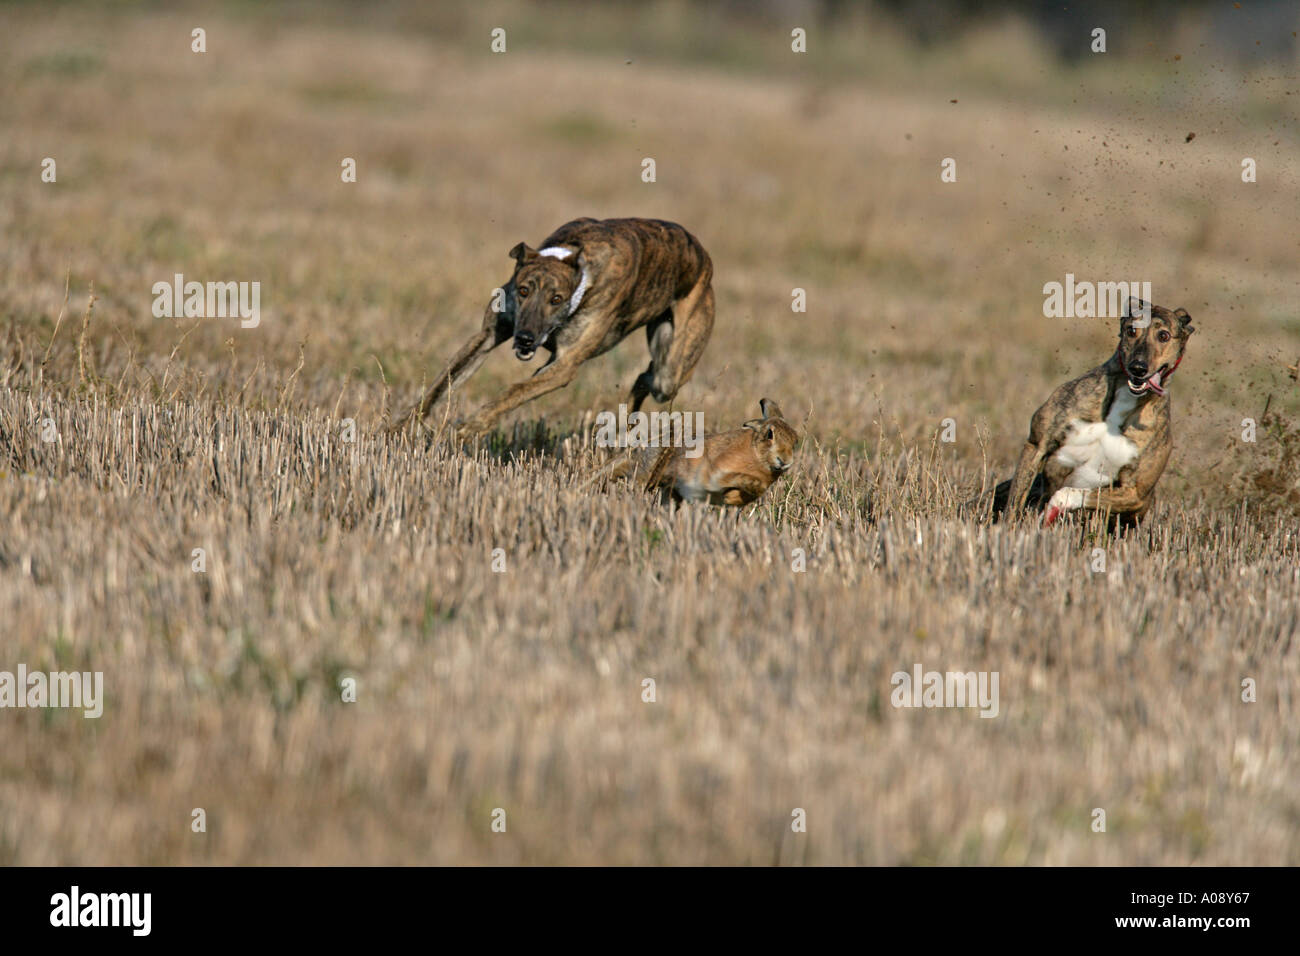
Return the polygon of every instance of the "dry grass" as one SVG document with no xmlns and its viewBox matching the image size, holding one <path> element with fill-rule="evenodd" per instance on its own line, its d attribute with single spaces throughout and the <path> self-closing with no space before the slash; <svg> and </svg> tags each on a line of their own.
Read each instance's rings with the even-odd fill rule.
<svg viewBox="0 0 1300 956">
<path fill-rule="evenodd" d="M 1097 107 L 1077 74 L 1043 76 L 1081 103 L 1019 97 L 977 74 L 949 96 L 893 79 L 730 73 L 608 52 L 483 54 L 490 22 L 464 13 L 447 34 L 206 16 L 208 59 L 187 52 L 192 16 L 40 14 L 9 9 L 0 39 L 0 175 L 0 577 L 0 667 L 104 670 L 108 701 L 98 722 L 59 711 L 0 711 L 0 863 L 1300 863 L 1297 463 L 1295 362 L 1297 261 L 1294 111 L 1271 112 L 1278 80 L 1234 84 L 1163 59 L 1134 66 Z M 720 430 L 749 417 L 760 394 L 775 397 L 808 434 L 796 471 L 744 513 L 664 507 L 625 488 L 590 496 L 574 489 L 593 466 L 591 411 L 614 406 L 646 360 L 639 340 L 597 360 L 571 388 L 525 408 L 478 450 L 378 430 L 473 328 L 514 244 L 582 215 L 663 215 L 697 233 L 715 258 L 719 314 L 713 345 L 680 402 Z M 1042 285 L 1065 275 L 1153 280 L 1158 303 L 1189 308 L 1199 327 L 1174 385 L 1176 451 L 1155 512 L 1141 530 L 1115 539 L 1091 522 L 1057 529 L 985 524 L 960 504 L 1007 474 L 1033 408 L 1057 382 L 1104 359 L 1113 337 L 1107 322 L 1042 320 Z M 262 325 L 153 319 L 151 285 L 174 274 L 263 282 Z M 933 670 L 998 670 L 1002 715 L 892 709 L 889 676 L 918 662 Z M 1026 39 L 1013 28 L 962 48 L 971 63 L 1002 61 Z M 494 356 L 463 398 L 477 401 L 522 372 L 508 355 Z M 1239 184 L 1241 155 L 1260 160 L 1261 183 Z M 338 183 L 341 157 L 358 157 L 359 183 Z M 942 157 L 958 158 L 959 184 L 938 183 Z M 809 316 L 788 312 L 794 286 L 808 289 Z M 39 183 L 39 159 L 58 159 L 58 184 Z M 341 677 L 358 678 L 359 702 L 339 702 Z M 657 158 L 659 183 L 640 183 L 641 157 Z M 1261 420 L 1258 444 L 1239 441 L 1245 416 Z M 790 833 L 791 808 L 808 810 L 809 833 Z M 207 809 L 209 833 L 190 833 L 191 808 Z M 936 441 L 942 418 L 958 422 L 955 445 Z M 490 833 L 492 808 L 508 810 L 508 834 Z M 1107 808 L 1108 833 L 1090 832 L 1091 808 Z M 1258 681 L 1259 703 L 1240 702 L 1241 678 Z M 658 703 L 641 702 L 643 678 L 657 680 Z M 1107 573 L 1091 574 L 1093 548 L 1106 549 Z M 342 419 L 357 420 L 357 442 L 341 441 Z"/>
</svg>

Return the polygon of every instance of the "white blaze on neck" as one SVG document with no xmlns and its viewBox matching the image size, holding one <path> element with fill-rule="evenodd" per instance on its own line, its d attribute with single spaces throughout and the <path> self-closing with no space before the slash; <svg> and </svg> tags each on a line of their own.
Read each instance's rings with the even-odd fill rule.
<svg viewBox="0 0 1300 956">
<path fill-rule="evenodd" d="M 562 260 L 566 259 L 573 254 L 573 250 L 568 249 L 561 247 L 548 247 L 539 251 L 537 255 L 552 257 Z"/>
<path fill-rule="evenodd" d="M 573 293 L 570 300 L 568 313 L 570 317 L 576 312 L 582 301 L 589 286 L 590 275 L 585 267 L 582 271 L 579 284 Z"/>
<path fill-rule="evenodd" d="M 1054 462 L 1073 470 L 1065 483 L 1066 488 L 1099 488 L 1111 485 L 1120 471 L 1138 456 L 1137 445 L 1122 434 L 1123 425 L 1138 403 L 1139 396 L 1134 395 L 1125 387 L 1116 388 L 1116 395 L 1105 421 L 1088 423 L 1076 420 L 1072 425 L 1065 442 L 1053 456 Z"/>
</svg>

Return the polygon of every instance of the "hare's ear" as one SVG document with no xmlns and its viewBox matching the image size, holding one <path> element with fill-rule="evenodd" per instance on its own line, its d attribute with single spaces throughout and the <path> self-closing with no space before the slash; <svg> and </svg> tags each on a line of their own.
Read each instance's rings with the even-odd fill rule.
<svg viewBox="0 0 1300 956">
<path fill-rule="evenodd" d="M 538 253 L 524 242 L 520 242 L 510 250 L 509 256 L 521 264 L 529 259 L 537 257 Z"/>
<path fill-rule="evenodd" d="M 1174 316 L 1178 319 L 1180 328 L 1185 334 L 1189 335 L 1195 331 L 1194 327 L 1191 324 L 1191 316 L 1184 308 L 1179 308 L 1174 311 Z"/>
<path fill-rule="evenodd" d="M 741 428 L 749 429 L 757 433 L 761 433 L 765 425 L 765 421 L 762 419 L 753 419 L 743 422 Z"/>
<path fill-rule="evenodd" d="M 760 408 L 765 419 L 778 418 L 784 418 L 781 410 L 779 406 L 775 401 L 765 398 L 760 400 Z"/>
</svg>

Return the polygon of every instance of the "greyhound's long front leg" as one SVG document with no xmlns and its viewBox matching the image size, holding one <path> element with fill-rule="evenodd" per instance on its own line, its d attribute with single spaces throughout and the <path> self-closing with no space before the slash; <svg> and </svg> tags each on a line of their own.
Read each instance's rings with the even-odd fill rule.
<svg viewBox="0 0 1300 956">
<path fill-rule="evenodd" d="M 419 405 L 417 413 L 419 418 L 425 418 L 431 409 L 448 390 L 455 379 L 467 377 L 466 372 L 472 373 L 485 355 L 494 346 L 488 344 L 493 335 L 491 330 L 482 330 L 479 334 L 469 340 L 448 364 L 440 376 L 435 381 Z"/>
<path fill-rule="evenodd" d="M 391 427 L 393 431 L 403 427 L 413 418 L 424 419 L 437 402 L 453 387 L 460 385 L 479 368 L 491 350 L 510 338 L 512 329 L 511 323 L 488 306 L 480 332 L 467 341 L 451 360 L 418 405 Z"/>
<path fill-rule="evenodd" d="M 1125 487 L 1113 486 L 1104 488 L 1090 490 L 1085 500 L 1084 506 L 1119 514 L 1131 513 L 1141 509 L 1147 499 L 1136 486 Z"/>
<path fill-rule="evenodd" d="M 1140 517 L 1153 502 L 1155 487 L 1168 459 L 1171 446 L 1166 442 L 1153 449 L 1145 449 L 1135 464 L 1121 471 L 1117 483 L 1107 487 L 1091 489 L 1061 488 L 1053 495 L 1044 518 L 1044 525 L 1050 525 L 1065 511 L 1085 508 L 1108 512 L 1114 515 Z"/>
<path fill-rule="evenodd" d="M 1083 509 L 1097 510 L 1117 515 L 1135 514 L 1145 510 L 1147 499 L 1136 487 L 1111 486 L 1097 489 L 1085 489 L 1066 487 L 1061 488 L 1051 497 L 1043 519 L 1044 526 L 1051 526 L 1064 512 Z"/>
<path fill-rule="evenodd" d="M 1135 486 L 1113 486 L 1087 490 L 1081 507 L 1105 511 L 1115 514 L 1123 515 L 1143 511 L 1147 503 L 1147 497 Z"/>
<path fill-rule="evenodd" d="M 1027 441 L 1014 475 L 1007 499 L 1007 509 L 1012 514 L 1020 514 L 1023 510 L 1030 490 L 1040 470 L 1043 458 L 1042 450 L 1031 442 Z"/>
<path fill-rule="evenodd" d="M 568 385 L 575 377 L 581 365 L 598 352 L 599 339 L 594 338 L 589 342 L 579 341 L 556 358 L 530 379 L 512 386 L 498 399 L 487 404 L 464 425 L 462 430 L 466 434 L 486 432 L 501 416 L 519 406 L 540 396 Z"/>
</svg>

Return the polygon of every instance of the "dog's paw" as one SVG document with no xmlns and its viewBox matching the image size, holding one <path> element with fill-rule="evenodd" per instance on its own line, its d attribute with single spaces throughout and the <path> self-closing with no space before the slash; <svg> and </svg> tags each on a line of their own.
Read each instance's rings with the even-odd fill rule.
<svg viewBox="0 0 1300 956">
<path fill-rule="evenodd" d="M 1042 522 L 1045 527 L 1050 526 L 1065 512 L 1083 507 L 1086 497 L 1086 490 L 1074 488 L 1060 488 L 1050 499 Z"/>
</svg>

